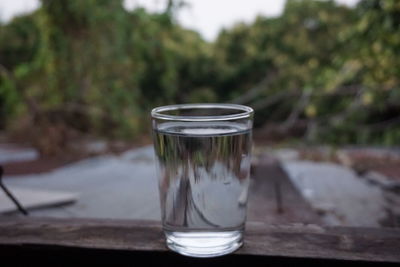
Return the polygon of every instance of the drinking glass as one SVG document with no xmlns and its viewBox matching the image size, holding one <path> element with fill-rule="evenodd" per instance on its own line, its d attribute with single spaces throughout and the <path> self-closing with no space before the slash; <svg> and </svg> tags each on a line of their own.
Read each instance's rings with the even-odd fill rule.
<svg viewBox="0 0 400 267">
<path fill-rule="evenodd" d="M 247 200 L 249 183 L 250 157 L 252 141 L 253 110 L 249 107 L 233 104 L 182 104 L 154 108 L 151 113 L 152 117 L 153 137 L 155 153 L 157 158 L 159 189 L 163 229 L 166 239 L 167 246 L 172 250 L 184 255 L 199 257 L 211 257 L 227 254 L 239 248 L 243 243 L 243 233 L 245 225 Z"/>
</svg>

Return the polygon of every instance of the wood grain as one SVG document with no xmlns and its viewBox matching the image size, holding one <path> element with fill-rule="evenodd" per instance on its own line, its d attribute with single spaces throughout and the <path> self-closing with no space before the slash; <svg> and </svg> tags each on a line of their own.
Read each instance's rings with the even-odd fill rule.
<svg viewBox="0 0 400 267">
<path fill-rule="evenodd" d="M 245 237 L 245 245 L 234 254 L 240 255 L 263 256 L 339 260 L 345 260 L 375 262 L 395 262 L 400 263 L 400 229 L 391 229 L 332 227 L 322 227 L 314 225 L 295 224 L 291 225 L 270 225 L 258 222 L 249 222 L 247 226 Z M 167 251 L 159 222 L 147 221 L 111 220 L 87 219 L 10 218 L 3 218 L 0 222 L 0 246 L 33 247 L 49 246 L 88 249 L 96 249 L 132 251 L 163 252 Z"/>
<path fill-rule="evenodd" d="M 288 176 L 275 159 L 264 154 L 259 160 L 258 164 L 254 166 L 253 165 L 247 212 L 248 221 L 258 221 L 272 224 L 303 223 L 322 224 L 321 220 L 318 215 L 306 201 L 295 187 Z"/>
</svg>

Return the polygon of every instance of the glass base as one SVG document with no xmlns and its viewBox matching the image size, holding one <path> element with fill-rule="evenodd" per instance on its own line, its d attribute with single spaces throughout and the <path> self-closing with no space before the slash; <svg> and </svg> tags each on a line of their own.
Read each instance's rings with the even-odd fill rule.
<svg viewBox="0 0 400 267">
<path fill-rule="evenodd" d="M 243 231 L 234 231 L 212 232 L 197 231 L 195 232 L 187 232 L 165 231 L 167 247 L 172 250 L 183 255 L 195 257 L 213 257 L 220 256 L 231 253 L 243 245 Z"/>
</svg>

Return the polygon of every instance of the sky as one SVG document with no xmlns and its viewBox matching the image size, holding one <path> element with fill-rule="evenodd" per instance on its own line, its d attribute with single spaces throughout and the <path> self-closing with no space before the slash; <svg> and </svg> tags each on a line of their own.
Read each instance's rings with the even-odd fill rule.
<svg viewBox="0 0 400 267">
<path fill-rule="evenodd" d="M 283 11 L 285 0 L 190 0 L 184 0 L 189 4 L 178 13 L 178 21 L 185 27 L 198 31 L 206 40 L 211 41 L 215 40 L 220 30 L 231 26 L 236 23 L 241 22 L 250 22 L 254 20 L 257 15 L 272 16 L 279 16 Z M 9 21 L 12 17 L 16 15 L 30 12 L 39 7 L 39 0 L 0 0 L 0 21 Z M 166 0 L 125 0 L 124 6 L 128 9 L 132 9 L 138 6 L 142 6 L 151 11 L 157 12 L 163 10 L 165 7 Z M 339 3 L 350 6 L 354 6 L 359 0 L 334 0 Z"/>
</svg>

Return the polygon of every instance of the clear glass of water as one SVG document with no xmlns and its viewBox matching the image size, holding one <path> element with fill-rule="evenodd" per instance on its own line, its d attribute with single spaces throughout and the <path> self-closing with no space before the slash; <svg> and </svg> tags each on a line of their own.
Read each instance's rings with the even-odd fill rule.
<svg viewBox="0 0 400 267">
<path fill-rule="evenodd" d="M 243 233 L 245 225 L 247 200 L 249 183 L 250 157 L 252 141 L 253 110 L 249 107 L 232 104 L 184 104 L 159 107 L 151 110 L 154 146 L 157 159 L 162 222 L 167 245 L 172 250 L 184 255 L 199 257 L 210 257 L 223 255 L 235 251 L 243 244 Z"/>
</svg>

